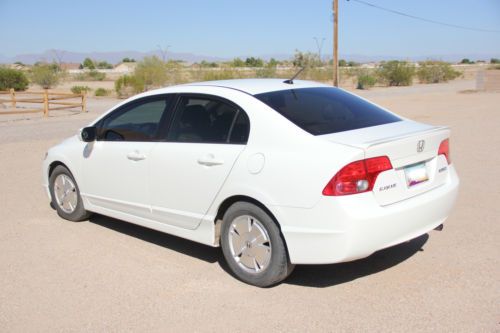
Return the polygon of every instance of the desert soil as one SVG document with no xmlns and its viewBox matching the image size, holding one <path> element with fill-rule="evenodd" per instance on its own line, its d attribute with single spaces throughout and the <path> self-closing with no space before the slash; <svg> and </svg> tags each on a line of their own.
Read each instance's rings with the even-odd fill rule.
<svg viewBox="0 0 500 333">
<path fill-rule="evenodd" d="M 464 80 L 446 84 L 424 85 L 402 88 L 378 88 L 358 93 L 404 116 L 427 123 L 452 126 L 451 148 L 453 161 L 461 178 L 461 187 L 458 201 L 442 232 L 435 231 L 406 243 L 379 252 L 368 258 L 349 263 L 318 266 L 298 266 L 291 277 L 275 288 L 261 289 L 241 283 L 226 272 L 220 249 L 212 248 L 101 216 L 94 216 L 88 222 L 72 223 L 60 219 L 50 207 L 41 186 L 41 162 L 47 149 L 73 133 L 118 101 L 111 99 L 90 99 L 88 114 L 58 113 L 47 119 L 36 117 L 0 118 L 0 320 L 0 332 L 99 331 L 285 331 L 452 331 L 459 332 L 500 331 L 500 183 L 498 174 L 500 138 L 500 93 L 463 92 L 475 88 L 475 81 Z"/>
</svg>

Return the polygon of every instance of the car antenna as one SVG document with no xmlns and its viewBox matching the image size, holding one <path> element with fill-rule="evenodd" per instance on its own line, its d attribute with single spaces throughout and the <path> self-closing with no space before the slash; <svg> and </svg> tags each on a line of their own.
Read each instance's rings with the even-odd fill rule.
<svg viewBox="0 0 500 333">
<path fill-rule="evenodd" d="M 302 67 L 292 78 L 287 80 L 283 81 L 283 83 L 290 84 L 294 84 L 293 81 L 305 68 L 306 67 Z"/>
</svg>

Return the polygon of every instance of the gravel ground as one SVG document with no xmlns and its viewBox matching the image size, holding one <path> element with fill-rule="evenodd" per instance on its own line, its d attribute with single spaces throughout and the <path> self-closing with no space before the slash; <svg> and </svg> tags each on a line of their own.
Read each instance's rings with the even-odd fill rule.
<svg viewBox="0 0 500 333">
<path fill-rule="evenodd" d="M 48 118 L 0 118 L 0 210 L 3 216 L 0 225 L 0 332 L 99 331 L 239 331 L 271 330 L 292 332 L 315 331 L 406 331 L 500 332 L 500 184 L 497 173 L 499 162 L 500 93 L 462 93 L 474 87 L 474 81 L 457 81 L 449 84 L 424 85 L 402 88 L 377 88 L 360 94 L 404 116 L 428 123 L 450 125 L 452 129 L 452 157 L 462 181 L 458 204 L 441 232 L 435 231 L 406 243 L 379 252 L 368 258 L 349 263 L 318 266 L 299 266 L 288 280 L 274 288 L 260 289 L 243 284 L 227 274 L 220 250 L 201 245 L 102 216 L 94 216 L 88 222 L 72 223 L 61 220 L 51 208 L 40 186 L 40 166 L 44 153 L 48 148 L 76 131 L 117 101 L 110 99 L 90 99 L 88 114 L 61 115 Z"/>
</svg>

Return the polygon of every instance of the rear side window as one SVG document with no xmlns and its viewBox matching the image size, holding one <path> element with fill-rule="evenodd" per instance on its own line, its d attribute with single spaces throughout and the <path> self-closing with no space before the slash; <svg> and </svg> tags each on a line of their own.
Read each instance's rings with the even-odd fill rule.
<svg viewBox="0 0 500 333">
<path fill-rule="evenodd" d="M 182 96 L 179 101 L 176 112 L 168 137 L 168 141 L 180 142 L 203 143 L 229 143 L 242 144 L 246 143 L 248 136 L 248 119 L 244 112 L 234 105 L 215 98 L 200 96 Z"/>
<path fill-rule="evenodd" d="M 258 94 L 254 96 L 281 114 L 295 124 L 304 130 L 314 135 L 320 135 L 340 132 L 385 124 L 400 121 L 400 118 L 364 100 L 339 89 L 324 87 L 319 87 L 315 88 L 308 88 L 294 89 Z"/>
</svg>

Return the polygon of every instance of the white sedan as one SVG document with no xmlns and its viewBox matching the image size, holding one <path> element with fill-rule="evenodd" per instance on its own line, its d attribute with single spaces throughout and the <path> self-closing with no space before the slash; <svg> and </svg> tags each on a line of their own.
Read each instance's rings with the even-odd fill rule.
<svg viewBox="0 0 500 333">
<path fill-rule="evenodd" d="M 149 91 L 122 102 L 73 136 L 49 150 L 43 164 L 43 183 L 52 205 L 62 218 L 72 221 L 86 220 L 92 213 L 98 213 L 215 247 L 220 246 L 228 265 L 236 277 L 247 283 L 263 287 L 279 283 L 291 273 L 295 264 L 320 264 L 344 262 L 368 256 L 378 250 L 410 240 L 442 225 L 452 209 L 458 192 L 459 180 L 450 158 L 449 128 L 432 126 L 406 119 L 346 91 L 314 82 L 271 79 L 250 79 L 194 83 Z"/>
</svg>

